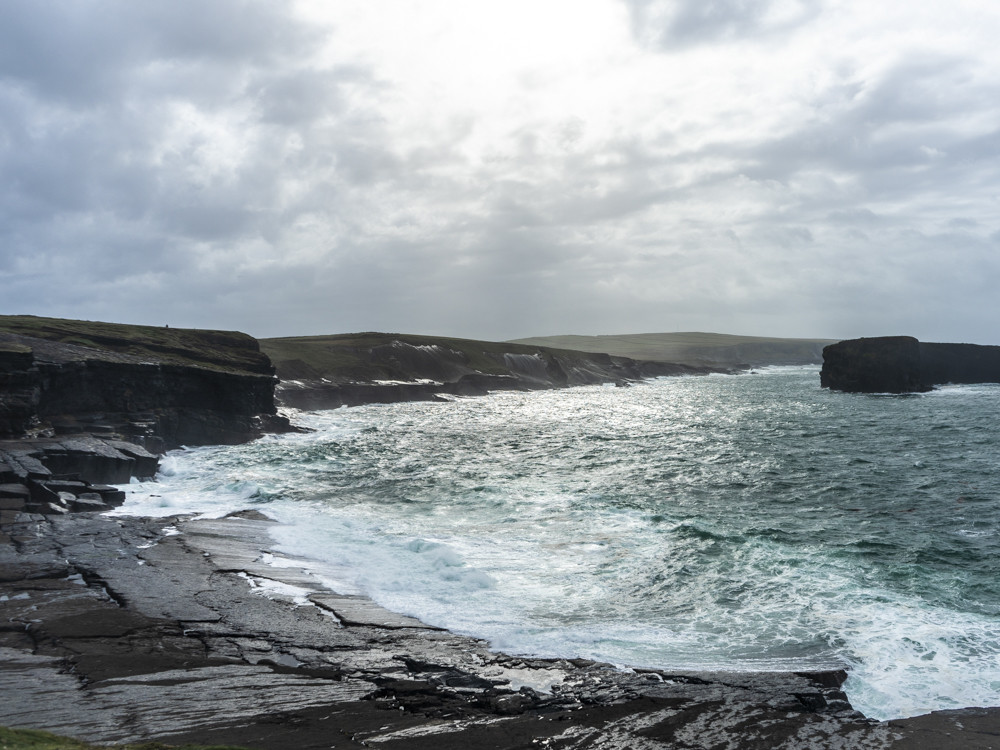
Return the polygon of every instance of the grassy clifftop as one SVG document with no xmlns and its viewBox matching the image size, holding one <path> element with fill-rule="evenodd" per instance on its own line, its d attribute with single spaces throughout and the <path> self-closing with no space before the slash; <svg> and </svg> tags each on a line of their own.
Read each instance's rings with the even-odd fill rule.
<svg viewBox="0 0 1000 750">
<path fill-rule="evenodd" d="M 28 337 L 64 345 L 60 355 L 67 357 L 88 358 L 99 357 L 101 352 L 148 361 L 205 367 L 229 371 L 243 371 L 258 374 L 270 374 L 271 368 L 267 358 L 261 354 L 256 340 L 247 334 L 229 331 L 186 329 L 71 320 L 29 316 L 0 316 L 0 339 L 0 345 L 12 351 L 30 344 L 19 337 Z"/>
<path fill-rule="evenodd" d="M 758 366 L 784 364 L 818 364 L 822 362 L 822 350 L 825 345 L 836 343 L 836 339 L 799 339 L 743 336 L 700 332 L 680 332 L 676 333 L 659 333 L 591 336 L 569 335 L 524 338 L 512 342 L 521 344 L 567 348 L 587 352 L 601 352 L 640 360 L 681 363 L 691 365 L 736 366 L 741 365 Z"/>
</svg>

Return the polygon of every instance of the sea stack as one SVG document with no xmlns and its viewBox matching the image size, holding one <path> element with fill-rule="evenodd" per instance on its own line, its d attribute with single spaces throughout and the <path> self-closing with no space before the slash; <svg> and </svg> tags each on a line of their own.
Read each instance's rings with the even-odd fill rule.
<svg viewBox="0 0 1000 750">
<path fill-rule="evenodd" d="M 943 384 L 1000 383 L 1000 346 L 988 346 L 969 344 L 925 343 L 907 335 L 846 340 L 825 347 L 823 353 L 824 361 L 820 376 L 822 387 L 849 392 L 880 393 L 905 393 L 924 392 Z"/>
</svg>

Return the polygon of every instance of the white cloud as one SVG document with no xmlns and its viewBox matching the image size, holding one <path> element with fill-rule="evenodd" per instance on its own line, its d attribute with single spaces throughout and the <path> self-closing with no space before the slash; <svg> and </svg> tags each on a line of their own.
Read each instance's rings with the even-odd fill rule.
<svg viewBox="0 0 1000 750">
<path fill-rule="evenodd" d="M 4 311 L 206 327 L 235 327 L 261 336 L 383 329 L 501 338 L 544 333 L 594 333 L 693 329 L 798 336 L 846 336 L 890 333 L 1000 343 L 989 322 L 1000 310 L 988 283 L 1000 270 L 998 89 L 1000 13 L 975 2 L 869 6 L 857 0 L 569 0 L 456 3 L 445 0 L 350 0 L 271 5 L 239 0 L 154 4 L 85 0 L 78 2 L 8 2 L 0 40 L 0 272 L 6 290 Z"/>
</svg>

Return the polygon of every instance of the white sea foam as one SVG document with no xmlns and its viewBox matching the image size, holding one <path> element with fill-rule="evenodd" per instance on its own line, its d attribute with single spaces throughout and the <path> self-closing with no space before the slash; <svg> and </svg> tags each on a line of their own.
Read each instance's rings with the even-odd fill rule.
<svg viewBox="0 0 1000 750">
<path fill-rule="evenodd" d="M 534 394 L 508 393 L 446 405 L 404 404 L 294 415 L 316 432 L 268 438 L 248 445 L 171 453 L 157 482 L 130 485 L 123 512 L 156 515 L 193 512 L 217 516 L 242 507 L 260 507 L 283 523 L 274 530 L 277 551 L 311 559 L 310 572 L 341 593 L 366 593 L 388 608 L 439 626 L 488 638 L 495 647 L 515 653 L 591 658 L 623 665 L 718 669 L 804 669 L 849 666 L 848 695 L 870 717 L 888 718 L 965 705 L 1000 704 L 1000 603 L 993 594 L 955 593 L 966 570 L 940 557 L 946 541 L 987 562 L 998 531 L 993 461 L 970 448 L 970 439 L 993 445 L 992 420 L 976 416 L 993 412 L 999 388 L 944 388 L 923 399 L 862 399 L 819 391 L 814 369 L 781 368 L 746 377 L 664 379 L 640 389 L 585 388 Z M 885 551 L 892 535 L 914 541 L 912 550 Z"/>
</svg>

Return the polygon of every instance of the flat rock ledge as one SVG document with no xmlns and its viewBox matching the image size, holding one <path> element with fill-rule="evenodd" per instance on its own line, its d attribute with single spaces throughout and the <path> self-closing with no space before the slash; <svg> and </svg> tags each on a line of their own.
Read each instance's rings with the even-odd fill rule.
<svg viewBox="0 0 1000 750">
<path fill-rule="evenodd" d="M 868 720 L 852 709 L 840 687 L 844 673 L 704 673 L 619 669 L 585 660 L 520 658 L 490 651 L 485 642 L 449 633 L 384 609 L 365 598 L 329 591 L 304 561 L 288 560 L 271 550 L 270 520 L 253 511 L 215 520 L 130 518 L 81 513 L 66 516 L 20 513 L 3 527 L 0 561 L 0 723 L 14 727 L 43 729 L 99 743 L 162 741 L 173 743 L 236 744 L 254 748 L 601 748 L 605 750 L 648 748 L 846 748 L 1000 748 L 1000 709 L 966 709 L 883 723 Z"/>
</svg>

